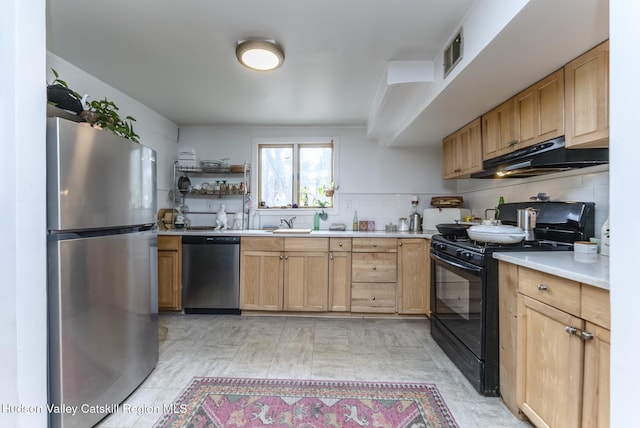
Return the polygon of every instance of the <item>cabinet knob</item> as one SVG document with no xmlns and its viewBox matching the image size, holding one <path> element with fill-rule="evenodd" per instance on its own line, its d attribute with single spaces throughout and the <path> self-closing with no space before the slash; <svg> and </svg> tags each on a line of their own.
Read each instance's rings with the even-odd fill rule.
<svg viewBox="0 0 640 428">
<path fill-rule="evenodd" d="M 377 243 L 373 243 L 373 247 L 376 248 L 377 247 Z"/>
<path fill-rule="evenodd" d="M 376 271 L 374 270 L 377 270 L 377 268 L 378 267 L 374 266 L 373 265 L 372 270 Z"/>
<path fill-rule="evenodd" d="M 330 255 L 329 258 L 331 260 L 335 259 L 334 258 L 333 255 Z"/>
<path fill-rule="evenodd" d="M 548 286 L 544 284 L 538 284 L 537 287 L 537 289 L 541 291 L 545 291 L 548 290 Z"/>
<path fill-rule="evenodd" d="M 374 300 L 375 302 L 376 298 L 375 296 L 374 296 L 372 296 L 372 300 Z"/>
<path fill-rule="evenodd" d="M 400 242 L 399 241 L 398 246 L 402 246 L 402 242 Z"/>
<path fill-rule="evenodd" d="M 515 140 L 510 141 L 508 144 L 509 147 L 513 147 L 513 146 L 518 144 L 518 140 L 514 139 Z"/>
<path fill-rule="evenodd" d="M 342 247 L 343 245 L 343 243 L 341 242 L 339 242 L 339 246 Z"/>
<path fill-rule="evenodd" d="M 570 326 L 566 326 L 565 329 L 565 331 L 569 334 L 573 335 L 577 334 L 577 328 Z"/>
<path fill-rule="evenodd" d="M 288 260 L 288 256 L 284 256 L 284 260 Z"/>
<path fill-rule="evenodd" d="M 586 341 L 588 340 L 592 340 L 594 339 L 594 335 L 591 333 L 586 331 L 582 331 L 581 334 L 580 333 L 582 339 Z"/>
</svg>

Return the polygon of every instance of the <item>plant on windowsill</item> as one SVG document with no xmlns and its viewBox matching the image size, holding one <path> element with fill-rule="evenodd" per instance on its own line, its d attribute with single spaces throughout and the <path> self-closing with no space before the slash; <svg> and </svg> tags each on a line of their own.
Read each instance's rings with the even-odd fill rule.
<svg viewBox="0 0 640 428">
<path fill-rule="evenodd" d="M 334 182 L 331 182 L 329 186 L 324 185 L 324 184 L 320 187 L 318 189 L 318 193 L 323 194 L 327 197 L 332 197 L 334 196 L 334 192 L 339 189 L 340 186 L 335 184 Z"/>
</svg>

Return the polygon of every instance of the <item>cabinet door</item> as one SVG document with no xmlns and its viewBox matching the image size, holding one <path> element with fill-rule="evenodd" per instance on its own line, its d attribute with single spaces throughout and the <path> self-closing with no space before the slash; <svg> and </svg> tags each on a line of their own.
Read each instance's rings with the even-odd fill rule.
<svg viewBox="0 0 640 428">
<path fill-rule="evenodd" d="M 181 310 L 181 243 L 181 236 L 158 236 L 158 308 L 161 310 Z"/>
<path fill-rule="evenodd" d="M 515 118 L 518 143 L 514 148 L 522 148 L 564 135 L 564 70 L 560 69 L 514 97 L 516 112 Z"/>
<path fill-rule="evenodd" d="M 293 311 L 327 311 L 328 289 L 328 252 L 286 252 L 284 258 L 284 310 Z"/>
<path fill-rule="evenodd" d="M 482 143 L 481 122 L 480 118 L 478 118 L 460 130 L 459 137 L 459 147 L 460 155 L 461 175 L 468 175 L 482 170 Z"/>
<path fill-rule="evenodd" d="M 581 410 L 581 388 L 582 382 L 584 341 L 577 335 L 568 333 L 565 329 L 570 326 L 580 330 L 584 327 L 582 320 L 567 313 L 520 294 L 518 298 L 517 338 L 517 400 L 520 408 L 535 426 L 542 426 L 571 428 L 580 426 Z"/>
<path fill-rule="evenodd" d="M 480 117 L 449 136 L 443 139 L 443 179 L 463 177 L 482 170 L 482 143 L 481 122 Z"/>
<path fill-rule="evenodd" d="M 162 310 L 181 310 L 181 293 L 180 286 L 181 280 L 179 251 L 174 250 L 158 250 L 158 307 Z"/>
<path fill-rule="evenodd" d="M 329 290 L 328 311 L 340 311 L 349 312 L 351 308 L 351 266 L 352 260 L 351 253 L 346 251 L 335 251 L 330 253 L 329 258 Z"/>
<path fill-rule="evenodd" d="M 240 278 L 240 308 L 246 310 L 260 310 L 281 311 L 283 307 L 283 258 L 282 253 L 278 252 L 262 251 L 241 251 Z"/>
<path fill-rule="evenodd" d="M 398 313 L 405 314 L 426 314 L 428 306 L 427 297 L 428 268 L 429 264 L 428 255 L 428 247 L 425 239 L 418 238 L 416 239 L 398 239 L 398 286 L 397 307 Z"/>
<path fill-rule="evenodd" d="M 461 172 L 459 156 L 459 147 L 458 143 L 459 137 L 459 133 L 455 133 L 443 139 L 443 179 L 456 178 Z"/>
<path fill-rule="evenodd" d="M 518 136 L 516 135 L 515 120 L 515 103 L 513 97 L 482 116 L 482 140 L 483 160 L 487 160 L 512 151 L 513 147 L 517 142 Z"/>
<path fill-rule="evenodd" d="M 610 391 L 610 331 L 594 324 L 587 322 L 585 330 L 593 335 L 593 339 L 585 342 L 584 382 L 583 387 L 583 402 L 582 427 L 587 428 L 604 428 L 609 427 L 610 407 L 609 403 Z"/>
<path fill-rule="evenodd" d="M 565 92 L 566 126 L 565 143 L 567 147 L 608 147 L 609 143 L 609 42 L 607 41 L 572 61 L 565 66 Z"/>
</svg>

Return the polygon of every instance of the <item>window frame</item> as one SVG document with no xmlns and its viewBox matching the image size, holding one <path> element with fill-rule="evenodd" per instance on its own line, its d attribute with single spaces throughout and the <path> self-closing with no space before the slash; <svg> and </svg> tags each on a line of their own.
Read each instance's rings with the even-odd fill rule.
<svg viewBox="0 0 640 428">
<path fill-rule="evenodd" d="M 300 215 L 306 214 L 312 215 L 319 210 L 323 210 L 328 213 L 335 213 L 338 209 L 339 199 L 336 194 L 333 198 L 333 205 L 330 207 L 320 207 L 316 205 L 310 206 L 298 206 L 298 208 L 284 208 L 280 207 L 270 208 L 260 206 L 261 192 L 261 147 L 293 147 L 293 164 L 292 185 L 294 193 L 293 195 L 294 200 L 299 200 L 300 184 L 300 164 L 299 147 L 303 146 L 316 147 L 321 147 L 332 146 L 332 154 L 331 172 L 334 183 L 339 183 L 338 174 L 338 145 L 337 138 L 333 137 L 313 137 L 315 138 L 304 137 L 298 138 L 290 137 L 284 138 L 255 138 L 253 144 L 253 165 L 256 166 L 252 175 L 253 187 L 256 190 L 254 203 L 256 211 L 266 215 L 270 213 L 277 214 L 296 213 Z"/>
</svg>

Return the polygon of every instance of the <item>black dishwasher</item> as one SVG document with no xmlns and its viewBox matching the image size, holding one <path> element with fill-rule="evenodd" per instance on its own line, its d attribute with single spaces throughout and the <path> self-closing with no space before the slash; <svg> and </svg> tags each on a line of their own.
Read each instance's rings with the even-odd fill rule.
<svg viewBox="0 0 640 428">
<path fill-rule="evenodd" d="M 225 313 L 239 314 L 239 276 L 240 238 L 231 236 L 182 236 L 182 304 L 185 313 Z"/>
</svg>

